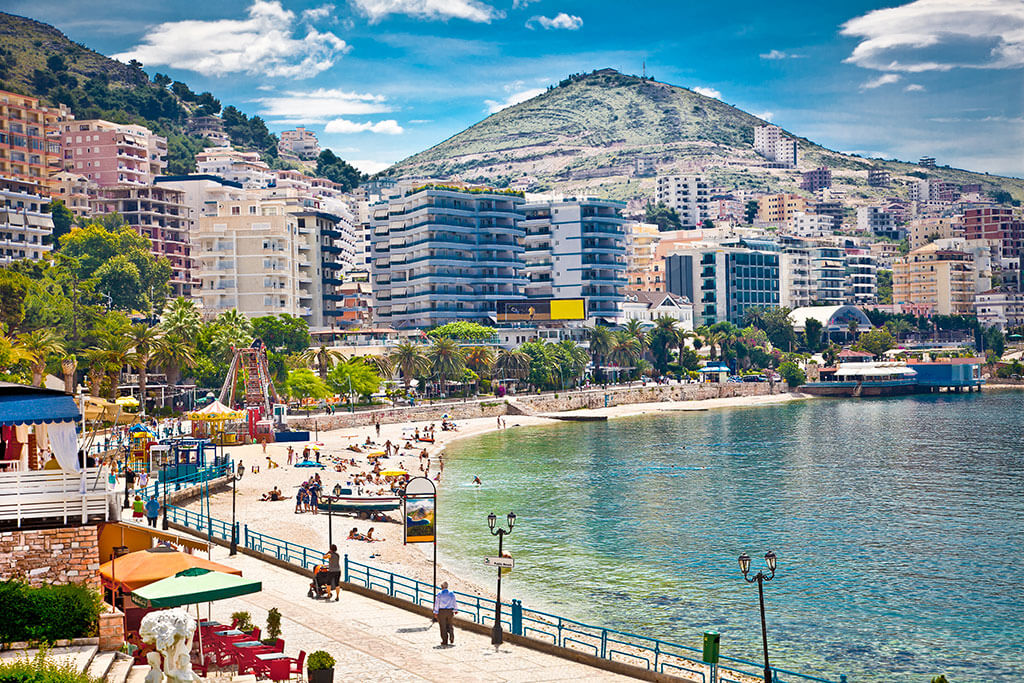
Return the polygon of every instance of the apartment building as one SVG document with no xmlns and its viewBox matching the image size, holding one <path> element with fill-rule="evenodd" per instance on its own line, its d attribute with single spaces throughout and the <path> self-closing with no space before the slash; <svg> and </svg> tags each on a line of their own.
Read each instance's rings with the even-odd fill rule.
<svg viewBox="0 0 1024 683">
<path fill-rule="evenodd" d="M 810 192 L 816 192 L 822 189 L 830 188 L 832 183 L 832 175 L 830 170 L 826 167 L 819 167 L 819 168 L 809 171 L 803 173 L 800 188 Z"/>
<path fill-rule="evenodd" d="M 869 248 L 878 268 L 891 270 L 894 260 L 902 256 L 900 244 L 888 242 L 873 242 Z"/>
<path fill-rule="evenodd" d="M 758 199 L 758 206 L 757 221 L 762 224 L 781 226 L 791 224 L 795 213 L 806 212 L 807 200 L 798 194 L 782 194 L 764 195 Z"/>
<path fill-rule="evenodd" d="M 995 240 L 1001 243 L 1003 257 L 1013 259 L 1021 257 L 1024 246 L 1024 216 L 1019 209 L 1002 206 L 966 208 L 963 217 L 963 225 L 964 237 L 970 240 L 979 239 Z"/>
<path fill-rule="evenodd" d="M 908 192 L 910 200 L 919 203 L 948 203 L 956 201 L 960 195 L 960 187 L 950 182 L 931 179 L 918 179 L 910 185 Z"/>
<path fill-rule="evenodd" d="M 208 140 L 216 146 L 226 147 L 230 145 L 230 136 L 225 132 L 222 119 L 216 116 L 194 116 L 189 118 L 186 127 L 187 133 L 202 137 Z"/>
<path fill-rule="evenodd" d="M 621 304 L 624 299 L 627 267 L 625 221 L 620 214 L 624 204 L 609 200 L 587 199 L 566 199 L 561 201 L 536 202 L 523 205 L 521 227 L 525 230 L 523 259 L 525 276 L 529 279 L 523 291 L 527 298 L 585 298 L 587 317 L 616 322 L 622 317 Z"/>
<path fill-rule="evenodd" d="M 210 148 L 196 154 L 196 166 L 198 175 L 215 175 L 227 180 L 241 184 L 245 188 L 265 188 L 274 185 L 276 181 L 276 176 L 266 163 L 260 160 L 260 155 L 256 152 L 245 152 L 228 148 Z"/>
<path fill-rule="evenodd" d="M 844 303 L 859 306 L 877 303 L 877 264 L 869 249 L 861 248 L 845 248 L 845 294 Z"/>
<path fill-rule="evenodd" d="M 293 130 L 281 131 L 278 146 L 279 151 L 287 154 L 291 154 L 301 159 L 314 159 L 319 156 L 321 149 L 316 134 L 301 126 Z"/>
<path fill-rule="evenodd" d="M 846 256 L 844 250 L 838 246 L 824 245 L 812 245 L 808 251 L 813 288 L 811 294 L 812 302 L 821 305 L 844 305 L 846 298 Z"/>
<path fill-rule="evenodd" d="M 974 265 L 972 255 L 968 252 L 943 248 L 933 243 L 912 251 L 906 257 L 896 260 L 893 267 L 893 300 L 896 307 L 917 310 L 927 310 L 930 314 L 947 315 L 971 315 L 974 311 Z"/>
<path fill-rule="evenodd" d="M 197 252 L 198 276 L 202 283 L 197 297 L 208 314 L 213 315 L 233 308 L 250 317 L 289 314 L 301 317 L 312 327 L 323 326 L 321 263 L 321 252 L 317 226 L 309 220 L 300 227 L 298 214 L 305 208 L 297 198 L 283 197 L 269 198 L 247 197 L 235 200 L 223 200 L 207 206 L 199 221 Z"/>
<path fill-rule="evenodd" d="M 767 125 L 754 127 L 754 150 L 766 159 L 779 167 L 792 168 L 796 167 L 798 162 L 798 149 L 796 140 L 785 136 L 779 126 Z"/>
<path fill-rule="evenodd" d="M 18 178 L 0 177 L 0 265 L 6 265 L 14 261 L 23 259 L 42 260 L 53 248 L 49 243 L 53 230 L 53 223 L 49 212 L 44 212 L 43 208 L 50 200 L 42 194 L 44 190 L 39 182 Z"/>
<path fill-rule="evenodd" d="M 693 304 L 685 297 L 665 292 L 656 292 L 634 291 L 626 294 L 622 307 L 624 320 L 635 320 L 645 323 L 652 324 L 664 317 L 677 321 L 677 330 L 690 331 L 694 330 Z"/>
<path fill-rule="evenodd" d="M 819 237 L 833 234 L 834 228 L 834 218 L 831 216 L 799 211 L 793 213 L 786 226 L 786 231 L 790 234 L 803 237 Z"/>
<path fill-rule="evenodd" d="M 1024 326 L 1024 293 L 1014 291 L 988 290 L 975 295 L 975 309 L 979 324 L 985 327 L 996 327 L 1004 332 L 1009 329 Z"/>
<path fill-rule="evenodd" d="M 84 175 L 65 171 L 60 171 L 50 176 L 51 194 L 53 198 L 61 200 L 68 209 L 77 217 L 85 217 L 90 215 L 91 210 L 89 200 L 97 194 L 98 186 Z"/>
<path fill-rule="evenodd" d="M 183 202 L 183 193 L 178 190 L 157 186 L 100 186 L 95 196 L 89 199 L 90 210 L 92 214 L 120 213 L 126 223 L 151 241 L 153 256 L 168 258 L 172 272 L 170 283 L 173 296 L 191 297 L 194 284 L 193 275 L 194 262 L 191 252 L 187 207 Z"/>
<path fill-rule="evenodd" d="M 717 205 L 711 199 L 711 187 L 702 176 L 659 176 L 657 179 L 656 202 L 676 211 L 684 228 L 698 228 L 705 220 L 709 220 L 717 215 Z"/>
<path fill-rule="evenodd" d="M 528 282 L 524 269 L 523 199 L 520 195 L 494 190 L 427 185 L 390 198 L 387 203 L 372 206 L 371 273 L 374 292 L 374 320 L 395 327 L 429 327 L 457 320 L 489 322 L 496 317 L 496 299 L 521 298 Z M 534 241 L 542 238 L 543 210 L 537 209 Z M 534 264 L 538 273 L 545 264 Z"/>
<path fill-rule="evenodd" d="M 625 289 L 629 291 L 638 291 L 661 292 L 665 291 L 664 264 L 657 254 L 657 247 L 662 237 L 657 225 L 632 222 L 624 226 L 626 234 L 626 259 L 627 267 L 625 275 L 627 282 Z"/>
<path fill-rule="evenodd" d="M 781 304 L 780 252 L 734 246 L 715 246 L 704 244 L 696 244 L 676 251 L 666 257 L 667 291 L 685 297 L 694 304 L 694 326 L 709 325 L 725 320 L 738 324 L 742 323 L 746 309 L 753 306 L 764 307 L 777 307 Z"/>
<path fill-rule="evenodd" d="M 241 183 L 226 180 L 216 175 L 202 174 L 192 174 L 190 175 L 160 176 L 153 181 L 155 186 L 182 192 L 180 202 L 184 205 L 189 241 L 193 244 L 197 244 L 200 218 L 209 206 L 214 212 L 218 202 L 234 200 L 239 200 L 246 196 Z"/>
<path fill-rule="evenodd" d="M 940 239 L 961 238 L 965 236 L 964 224 L 961 216 L 944 216 L 942 217 L 925 217 L 912 219 L 907 225 L 907 238 L 911 250 L 917 249 L 933 241 Z"/>
<path fill-rule="evenodd" d="M 814 286 L 811 276 L 810 253 L 809 249 L 802 241 L 786 241 L 781 242 L 780 271 L 780 296 L 779 305 L 793 309 L 799 308 L 811 305 Z"/>
<path fill-rule="evenodd" d="M 53 186 L 49 176 L 62 168 L 60 129 L 63 122 L 73 119 L 68 109 L 62 105 L 57 107 L 40 106 L 38 99 L 0 90 L 0 177 L 40 184 L 39 190 L 45 196 L 50 196 Z"/>
<path fill-rule="evenodd" d="M 120 185 L 150 186 L 155 178 L 162 173 L 167 164 L 167 140 L 143 126 L 131 124 L 119 124 L 99 119 L 64 122 L 61 127 L 64 169 L 83 175 L 101 187 Z"/>
<path fill-rule="evenodd" d="M 892 214 L 877 206 L 868 206 L 857 208 L 857 227 L 860 232 L 874 234 L 872 235 L 898 240 L 902 240 L 907 231 L 898 227 Z"/>
<path fill-rule="evenodd" d="M 872 168 L 867 171 L 867 181 L 869 186 L 874 187 L 889 187 L 891 184 L 891 175 L 889 171 L 882 169 Z"/>
</svg>

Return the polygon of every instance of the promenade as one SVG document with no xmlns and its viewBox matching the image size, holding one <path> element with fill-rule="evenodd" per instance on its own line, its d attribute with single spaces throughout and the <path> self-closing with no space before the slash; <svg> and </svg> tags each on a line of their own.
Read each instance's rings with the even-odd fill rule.
<svg viewBox="0 0 1024 683">
<path fill-rule="evenodd" d="M 227 549 L 217 546 L 212 551 L 212 560 L 243 570 L 244 577 L 262 581 L 262 592 L 212 604 L 211 615 L 215 619 L 229 624 L 233 611 L 249 611 L 254 625 L 265 629 L 267 611 L 275 606 L 282 614 L 282 636 L 286 642 L 286 653 L 295 656 L 302 649 L 308 654 L 320 648 L 336 658 L 335 681 L 435 681 L 447 683 L 454 681 L 617 681 L 636 680 L 507 643 L 496 652 L 488 636 L 456 628 L 456 646 L 441 649 L 438 626 L 422 616 L 351 592 L 342 591 L 339 602 L 315 601 L 307 597 L 309 578 L 248 556 L 229 557 Z"/>
</svg>

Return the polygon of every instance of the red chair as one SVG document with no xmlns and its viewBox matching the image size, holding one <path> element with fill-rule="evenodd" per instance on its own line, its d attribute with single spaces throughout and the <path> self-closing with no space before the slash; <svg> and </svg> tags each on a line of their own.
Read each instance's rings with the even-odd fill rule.
<svg viewBox="0 0 1024 683">
<path fill-rule="evenodd" d="M 303 672 L 303 668 L 306 652 L 301 650 L 297 659 L 289 659 L 290 666 L 289 671 L 289 675 L 298 674 L 301 679 Z"/>
<path fill-rule="evenodd" d="M 270 646 L 274 652 L 283 653 L 285 644 L 285 640 L 281 638 L 277 638 L 274 643 Z"/>
<path fill-rule="evenodd" d="M 285 681 L 290 680 L 292 673 L 290 659 L 277 659 L 266 662 L 266 677 L 274 681 Z"/>
</svg>

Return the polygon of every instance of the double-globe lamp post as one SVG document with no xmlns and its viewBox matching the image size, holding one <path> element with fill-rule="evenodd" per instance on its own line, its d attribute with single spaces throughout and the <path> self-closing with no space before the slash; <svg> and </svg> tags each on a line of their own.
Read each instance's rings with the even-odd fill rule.
<svg viewBox="0 0 1024 683">
<path fill-rule="evenodd" d="M 501 578 L 502 568 L 498 566 L 497 579 L 497 594 L 496 598 L 494 623 L 492 631 L 492 644 L 499 647 L 503 641 L 503 636 L 501 624 Z M 499 540 L 498 557 L 502 557 L 503 537 L 511 533 L 516 519 L 515 512 L 510 512 L 507 517 L 508 525 L 508 531 L 501 527 L 496 527 L 497 517 L 492 511 L 487 518 L 487 522 L 492 534 L 498 536 Z"/>
<path fill-rule="evenodd" d="M 236 505 L 237 483 L 242 477 L 244 472 L 241 467 L 233 468 L 232 469 L 232 511 L 231 536 L 229 555 L 234 557 L 237 553 L 237 541 L 238 539 L 236 517 Z"/>
<path fill-rule="evenodd" d="M 756 575 L 749 576 L 751 557 L 743 552 L 738 559 L 741 570 L 745 579 L 749 583 L 757 582 L 759 593 L 761 625 L 764 657 L 764 683 L 772 683 L 772 676 L 769 661 L 763 589 L 763 583 L 774 578 L 776 566 L 776 554 L 770 550 L 763 556 L 770 573 L 766 575 L 763 571 L 758 571 Z"/>
</svg>

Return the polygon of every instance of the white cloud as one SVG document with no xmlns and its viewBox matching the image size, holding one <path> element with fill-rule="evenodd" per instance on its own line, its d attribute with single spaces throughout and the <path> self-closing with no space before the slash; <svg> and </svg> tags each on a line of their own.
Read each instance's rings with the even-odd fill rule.
<svg viewBox="0 0 1024 683">
<path fill-rule="evenodd" d="M 357 122 L 340 118 L 327 122 L 324 129 L 328 133 L 350 134 L 366 132 L 391 135 L 399 135 L 404 133 L 404 129 L 398 124 L 396 120 L 390 119 L 377 122 Z"/>
<path fill-rule="evenodd" d="M 523 9 L 534 3 L 540 0 L 513 0 L 513 4 L 512 9 L 514 10 Z"/>
<path fill-rule="evenodd" d="M 919 72 L 934 70 L 943 71 L 958 67 L 971 68 L 1012 68 L 1024 66 L 1024 3 L 1018 0 L 916 0 L 902 6 L 871 11 L 844 24 L 841 31 L 843 35 L 859 37 L 860 41 L 846 61 L 862 67 L 887 71 Z"/>
<path fill-rule="evenodd" d="M 704 96 L 716 99 L 721 99 L 721 93 L 717 89 L 705 87 L 698 86 L 691 89 L 697 93 Z"/>
<path fill-rule="evenodd" d="M 302 18 L 307 21 L 317 21 L 330 17 L 336 8 L 333 4 L 326 4 L 319 7 L 309 9 L 302 11 Z"/>
<path fill-rule="evenodd" d="M 530 18 L 525 24 L 527 28 L 533 29 L 537 25 L 546 30 L 558 29 L 571 30 L 579 30 L 583 25 L 583 21 L 581 17 L 574 15 L 570 15 L 564 12 L 560 12 L 555 17 L 535 16 Z"/>
<path fill-rule="evenodd" d="M 494 19 L 503 17 L 504 13 L 479 0 L 352 0 L 353 4 L 375 24 L 391 14 L 401 14 L 424 19 L 462 19 L 479 23 L 488 23 Z"/>
<path fill-rule="evenodd" d="M 384 170 L 393 165 L 389 162 L 384 162 L 373 160 L 351 160 L 348 162 L 362 172 L 372 175 Z"/>
<path fill-rule="evenodd" d="M 805 56 L 794 53 L 789 53 L 775 49 L 771 49 L 768 53 L 763 53 L 759 55 L 761 59 L 770 60 L 777 60 L 801 58 Z"/>
<path fill-rule="evenodd" d="M 901 76 L 897 74 L 893 74 L 884 74 L 876 78 L 863 83 L 860 87 L 861 90 L 875 89 L 884 85 L 896 83 L 901 80 Z"/>
<path fill-rule="evenodd" d="M 525 101 L 545 92 L 546 90 L 542 88 L 524 90 L 512 93 L 503 101 L 489 100 L 484 100 L 488 113 L 492 114 L 514 105 Z"/>
<path fill-rule="evenodd" d="M 766 111 L 767 112 L 758 113 L 754 114 L 756 117 L 769 122 L 774 118 L 774 112 Z"/>
<path fill-rule="evenodd" d="M 392 111 L 392 107 L 387 104 L 385 96 L 376 94 L 349 92 L 338 89 L 325 89 L 322 88 L 310 91 L 288 91 L 279 96 L 258 98 L 254 101 L 260 104 L 259 113 L 277 120 L 273 122 L 291 125 L 307 123 L 324 123 L 332 117 L 348 115 L 365 115 Z"/>
<path fill-rule="evenodd" d="M 925 87 L 919 84 L 908 84 L 904 89 L 905 92 L 918 92 L 925 91 Z"/>
<path fill-rule="evenodd" d="M 294 35 L 295 13 L 282 7 L 278 0 L 254 0 L 247 10 L 248 18 L 207 21 L 190 20 L 158 24 L 149 31 L 142 43 L 127 51 L 113 56 L 122 61 L 137 59 L 147 66 L 167 65 L 190 70 L 209 76 L 222 76 L 233 72 L 274 77 L 304 78 L 313 76 L 333 66 L 336 58 L 350 50 L 346 42 L 331 32 L 320 32 L 310 27 L 302 38 Z"/>
</svg>

